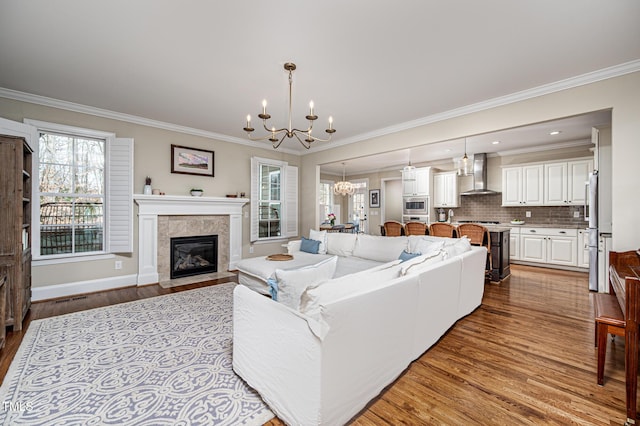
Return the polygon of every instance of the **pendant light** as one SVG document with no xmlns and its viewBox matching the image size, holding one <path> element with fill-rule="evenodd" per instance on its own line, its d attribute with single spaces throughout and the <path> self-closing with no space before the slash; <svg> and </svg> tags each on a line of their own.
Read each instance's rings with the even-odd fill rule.
<svg viewBox="0 0 640 426">
<path fill-rule="evenodd" d="M 466 149 L 467 145 L 467 140 L 465 136 L 464 145 L 464 155 L 460 161 L 458 167 L 458 175 L 461 176 L 467 176 L 472 174 L 472 162 L 468 157 Z"/>
</svg>

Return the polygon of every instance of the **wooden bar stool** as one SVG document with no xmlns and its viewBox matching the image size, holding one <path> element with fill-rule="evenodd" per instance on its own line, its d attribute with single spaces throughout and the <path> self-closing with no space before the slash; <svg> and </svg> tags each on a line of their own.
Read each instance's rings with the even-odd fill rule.
<svg viewBox="0 0 640 426">
<path fill-rule="evenodd" d="M 616 296 L 611 294 L 603 293 L 592 293 L 595 315 L 595 346 L 598 348 L 597 353 L 597 381 L 598 385 L 603 385 L 605 360 L 607 347 L 607 335 L 610 334 L 625 337 L 626 322 Z"/>
</svg>

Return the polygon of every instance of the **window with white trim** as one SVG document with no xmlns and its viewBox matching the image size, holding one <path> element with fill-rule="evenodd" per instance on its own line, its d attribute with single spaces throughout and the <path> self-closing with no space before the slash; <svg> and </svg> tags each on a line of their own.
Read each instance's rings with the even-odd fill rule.
<svg viewBox="0 0 640 426">
<path fill-rule="evenodd" d="M 286 162 L 256 157 L 251 158 L 251 241 L 268 241 L 297 236 L 298 232 L 298 167 L 290 165 Z"/>
<path fill-rule="evenodd" d="M 334 195 L 333 188 L 335 183 L 333 181 L 325 180 L 321 180 L 319 188 L 319 216 L 322 222 L 328 220 L 328 215 L 331 213 L 335 213 L 334 200 Z"/>
<path fill-rule="evenodd" d="M 62 258 L 110 253 L 133 252 L 133 139 L 116 138 L 110 133 L 30 120 L 24 122 L 33 126 L 36 157 L 34 163 L 34 208 L 32 213 L 34 257 L 39 259 Z"/>
</svg>

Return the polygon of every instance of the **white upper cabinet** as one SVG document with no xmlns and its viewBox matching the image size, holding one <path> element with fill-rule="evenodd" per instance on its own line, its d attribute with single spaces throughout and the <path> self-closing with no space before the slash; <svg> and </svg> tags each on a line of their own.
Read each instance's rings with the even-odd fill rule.
<svg viewBox="0 0 640 426">
<path fill-rule="evenodd" d="M 589 176 L 593 169 L 593 160 L 588 159 L 565 162 L 545 164 L 544 205 L 583 205 L 586 199 L 585 184 L 588 180 Z"/>
<path fill-rule="evenodd" d="M 503 168 L 502 173 L 502 206 L 532 206 L 543 205 L 543 197 L 544 193 L 543 186 L 543 176 L 544 168 L 542 164 L 534 165 L 519 166 Z"/>
<path fill-rule="evenodd" d="M 408 171 L 402 170 L 402 178 L 403 196 L 427 196 L 429 195 L 431 167 L 424 167 L 422 168 L 416 168 Z"/>
<path fill-rule="evenodd" d="M 439 208 L 443 207 L 448 208 L 459 207 L 458 177 L 456 172 L 449 172 L 437 173 L 433 175 L 434 188 L 433 193 L 434 207 Z"/>
<path fill-rule="evenodd" d="M 593 159 L 578 159 L 568 161 L 503 167 L 502 172 L 502 206 L 542 206 L 581 205 L 585 204 L 585 184 L 588 180 L 590 174 L 593 170 Z"/>
</svg>

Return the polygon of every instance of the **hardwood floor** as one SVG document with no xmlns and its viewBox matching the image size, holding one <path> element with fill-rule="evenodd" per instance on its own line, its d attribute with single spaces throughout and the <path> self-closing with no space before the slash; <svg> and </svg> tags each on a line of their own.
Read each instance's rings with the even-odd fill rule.
<svg viewBox="0 0 640 426">
<path fill-rule="evenodd" d="M 596 350 L 594 346 L 594 325 L 586 274 L 532 267 L 512 266 L 512 276 L 500 284 L 486 284 L 482 306 L 456 324 L 440 341 L 417 360 L 388 388 L 352 421 L 352 425 L 425 424 L 572 424 L 590 425 L 621 424 L 625 421 L 624 342 L 619 336 L 608 347 L 604 387 L 596 385 Z M 0 357 L 0 377 L 4 377 L 30 321 L 80 310 L 185 290 L 226 281 L 222 280 L 165 290 L 156 285 L 97 293 L 75 300 L 34 303 L 26 319 L 23 332 L 7 332 L 7 344 Z M 279 419 L 273 419 L 267 426 L 284 425 Z"/>
</svg>

